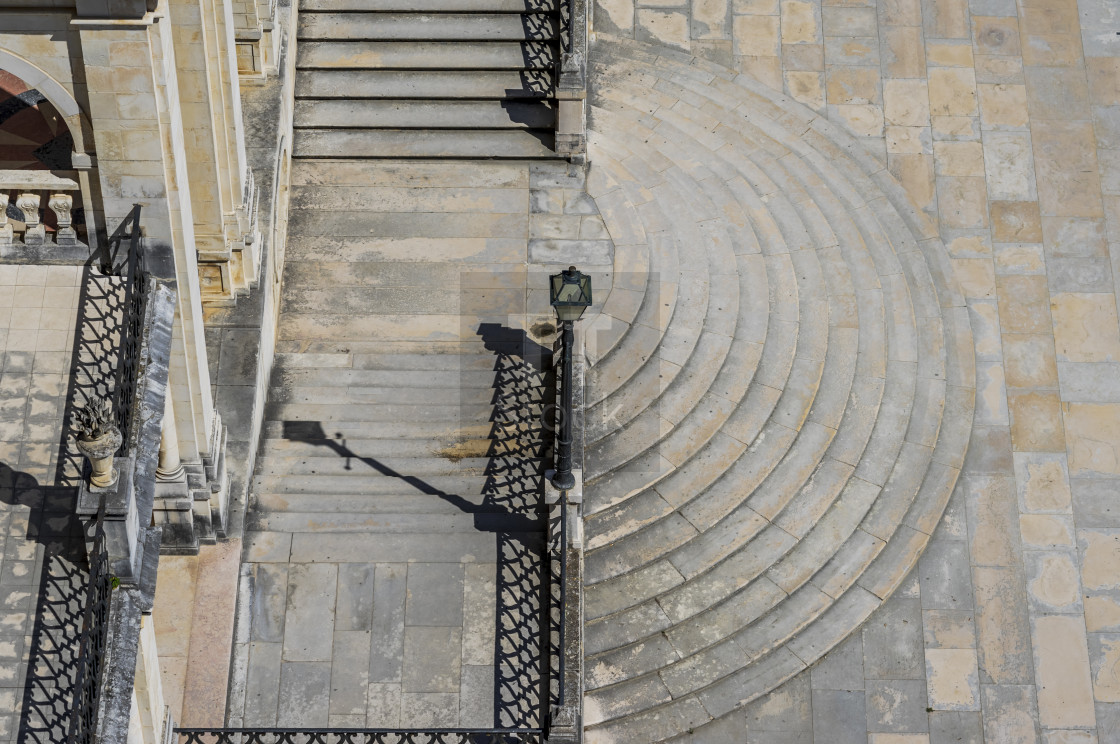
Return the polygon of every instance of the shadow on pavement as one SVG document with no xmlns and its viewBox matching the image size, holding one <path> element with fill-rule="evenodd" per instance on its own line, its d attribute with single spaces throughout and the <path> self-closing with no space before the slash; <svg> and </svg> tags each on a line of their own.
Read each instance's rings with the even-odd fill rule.
<svg viewBox="0 0 1120 744">
<path fill-rule="evenodd" d="M 546 509 L 543 503 L 543 465 L 551 447 L 551 437 L 543 436 L 551 428 L 546 420 L 553 394 L 551 375 L 551 351 L 530 340 L 523 332 L 497 324 L 482 324 L 478 330 L 486 349 L 495 355 L 490 435 L 480 504 L 432 486 L 421 478 L 397 471 L 376 459 L 350 450 L 340 432 L 330 438 L 319 421 L 283 421 L 283 438 L 326 447 L 341 457 L 363 464 L 383 476 L 399 479 L 421 493 L 437 496 L 474 517 L 474 529 L 494 534 L 497 541 L 494 725 L 501 728 L 532 728 L 542 726 L 547 700 L 548 668 L 546 608 L 548 604 L 545 559 Z"/>
</svg>

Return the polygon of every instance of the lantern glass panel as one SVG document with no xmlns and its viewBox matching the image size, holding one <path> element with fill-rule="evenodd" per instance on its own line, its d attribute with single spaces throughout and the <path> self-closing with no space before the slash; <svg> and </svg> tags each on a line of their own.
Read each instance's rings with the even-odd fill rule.
<svg viewBox="0 0 1120 744">
<path fill-rule="evenodd" d="M 551 303 L 555 309 L 558 319 L 562 321 L 574 321 L 579 319 L 585 310 L 591 303 L 591 286 L 590 277 L 574 270 L 550 276 L 551 288 Z"/>
</svg>

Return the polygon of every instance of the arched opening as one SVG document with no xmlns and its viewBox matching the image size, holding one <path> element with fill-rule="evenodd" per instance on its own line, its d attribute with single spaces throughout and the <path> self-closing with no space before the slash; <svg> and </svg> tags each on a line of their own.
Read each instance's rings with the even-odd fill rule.
<svg viewBox="0 0 1120 744">
<path fill-rule="evenodd" d="M 72 161 L 76 147 L 68 116 L 37 87 L 11 71 L 0 69 L 0 172 L 7 172 L 6 176 L 0 179 L 0 196 L 8 222 L 18 234 L 27 229 L 28 202 L 24 201 L 21 209 L 21 194 L 36 190 L 16 182 L 34 180 L 31 174 L 15 178 L 11 172 L 47 171 L 54 176 L 78 182 L 78 173 Z M 57 237 L 60 226 L 65 227 L 67 218 L 79 241 L 87 242 L 85 208 L 82 191 L 76 189 L 66 193 L 73 199 L 68 215 L 64 204 L 55 203 L 52 193 L 58 189 L 46 187 L 38 195 L 38 218 L 50 243 Z"/>
</svg>

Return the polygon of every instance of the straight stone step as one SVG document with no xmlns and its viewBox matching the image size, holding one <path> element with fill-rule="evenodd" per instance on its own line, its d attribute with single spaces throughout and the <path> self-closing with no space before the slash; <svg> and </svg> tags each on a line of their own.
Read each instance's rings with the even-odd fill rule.
<svg viewBox="0 0 1120 744">
<path fill-rule="evenodd" d="M 422 70 L 416 71 L 384 70 L 302 70 L 296 72 L 295 87 L 295 99 L 539 99 L 551 97 L 556 90 L 551 72 L 527 71 Z M 365 121 L 355 121 L 352 126 L 369 126 Z M 297 126 L 302 126 L 302 122 L 297 120 Z"/>
<path fill-rule="evenodd" d="M 388 458 L 430 457 L 461 458 L 484 458 L 490 452 L 496 440 L 485 438 L 459 440 L 437 439 L 367 438 L 356 436 L 341 441 L 336 439 L 333 432 L 324 432 L 328 438 L 337 442 L 364 456 Z M 270 438 L 262 440 L 260 459 L 263 468 L 275 458 L 312 458 L 325 457 L 329 444 L 323 439 L 284 439 Z M 329 457 L 337 457 L 336 451 L 331 448 Z"/>
<path fill-rule="evenodd" d="M 293 157 L 301 158 L 334 158 L 347 154 L 356 158 L 541 158 L 556 157 L 553 148 L 554 136 L 552 130 L 501 130 L 497 129 L 429 130 L 394 129 L 355 131 L 346 131 L 322 129 L 305 129 L 295 132 Z"/>
<path fill-rule="evenodd" d="M 481 289 L 474 292 L 434 292 L 428 287 L 385 287 L 373 292 L 363 287 L 286 286 L 281 302 L 281 311 L 306 312 L 322 309 L 350 317 L 392 315 L 408 312 L 438 315 L 449 315 L 458 312 L 465 316 L 491 309 L 496 313 L 524 311 L 525 289 Z"/>
<path fill-rule="evenodd" d="M 383 468 L 407 475 L 487 475 L 502 481 L 511 474 L 535 473 L 544 469 L 542 441 L 527 437 L 501 440 L 472 440 L 466 443 L 443 444 L 432 447 L 418 446 L 412 440 L 410 449 L 402 445 L 395 453 L 375 452 L 363 448 L 360 442 L 367 441 L 375 446 L 381 440 L 322 440 L 305 442 L 307 449 L 290 454 L 279 449 L 262 456 L 258 471 L 260 475 L 308 474 L 369 476 L 370 461 Z"/>
<path fill-rule="evenodd" d="M 402 487 L 400 492 L 381 494 L 347 493 L 278 493 L 258 490 L 254 492 L 253 511 L 265 513 L 294 512 L 303 513 L 343 513 L 359 515 L 372 514 L 461 514 L 466 509 L 482 511 L 508 512 L 508 505 L 488 503 L 485 495 L 468 493 L 456 495 L 455 500 Z"/>
<path fill-rule="evenodd" d="M 534 516 L 487 511 L 460 513 L 432 514 L 367 514 L 320 512 L 257 512 L 247 521 L 246 528 L 252 530 L 297 533 L 356 533 L 370 535 L 397 534 L 422 534 L 445 535 L 459 533 L 490 533 L 544 530 L 545 520 Z"/>
<path fill-rule="evenodd" d="M 497 391 L 484 387 L 442 388 L 346 387 L 285 387 L 272 387 L 269 391 L 269 400 L 276 403 L 329 404 L 358 404 L 363 405 L 373 403 L 385 404 L 389 403 L 415 405 L 485 405 L 494 403 Z"/>
<path fill-rule="evenodd" d="M 320 439 L 340 437 L 352 440 L 367 439 L 382 439 L 421 440 L 444 439 L 450 442 L 488 438 L 497 435 L 503 428 L 487 421 L 385 421 L 374 423 L 369 422 L 337 421 L 327 423 L 313 420 L 292 421 L 266 420 L 262 428 L 262 439 L 307 441 L 311 439 Z"/>
<path fill-rule="evenodd" d="M 429 405 L 387 404 L 319 404 L 277 403 L 269 402 L 265 416 L 272 420 L 303 422 L 314 422 L 332 426 L 339 422 L 347 422 L 369 425 L 372 429 L 384 423 L 399 422 L 475 422 L 492 421 L 497 425 L 541 425 L 545 407 L 541 404 L 525 405 L 494 406 L 433 404 Z"/>
<path fill-rule="evenodd" d="M 500 477 L 502 465 L 493 458 L 487 457 L 458 458 L 453 455 L 441 456 L 435 452 L 417 451 L 413 456 L 401 457 L 370 454 L 354 447 L 348 442 L 333 440 L 333 444 L 320 445 L 315 455 L 271 456 L 262 459 L 257 473 L 262 476 L 285 475 L 329 475 L 367 478 L 378 473 L 373 464 L 407 476 L 456 475 L 480 476 L 492 473 Z M 517 463 L 519 468 L 541 471 L 539 459 L 531 457 L 529 449 L 524 449 L 525 459 Z"/>
<path fill-rule="evenodd" d="M 374 495 L 381 494 L 397 494 L 410 489 L 427 494 L 454 496 L 461 494 L 498 494 L 521 493 L 538 487 L 541 476 L 494 478 L 482 475 L 435 475 L 422 477 L 409 475 L 363 463 L 367 473 L 366 477 L 346 475 L 309 475 L 261 476 L 258 480 L 258 491 L 280 494 L 295 493 L 314 494 L 331 492 Z"/>
<path fill-rule="evenodd" d="M 558 37 L 558 21 L 553 15 L 538 13 L 426 13 L 319 12 L 299 15 L 298 40 L 418 41 L 435 40 L 460 41 L 548 41 Z"/>
<path fill-rule="evenodd" d="M 368 129 L 543 129 L 554 127 L 556 122 L 555 104 L 550 101 L 522 101 L 516 100 L 486 101 L 434 100 L 388 100 L 355 99 L 351 100 L 298 100 L 295 105 L 295 117 L 301 129 L 355 128 L 356 122 Z"/>
<path fill-rule="evenodd" d="M 525 189 L 529 187 L 530 173 L 523 163 L 488 161 L 470 163 L 436 160 L 419 161 L 409 160 L 371 162 L 342 157 L 332 160 L 292 162 L 292 181 L 294 185 L 322 185 L 403 188 L 500 188 Z M 432 251 L 421 251 L 415 260 L 431 261 Z M 505 259 L 494 259 L 492 263 L 505 263 Z"/>
<path fill-rule="evenodd" d="M 286 352 L 278 351 L 275 356 L 275 365 L 287 370 L 300 369 L 359 369 L 364 370 L 403 371 L 413 374 L 420 372 L 478 372 L 493 371 L 500 360 L 494 353 L 458 354 L 435 351 L 428 353 L 399 352 L 377 353 L 377 345 L 363 345 L 359 344 L 338 344 L 318 347 L 331 351 Z"/>
<path fill-rule="evenodd" d="M 359 533 L 297 533 L 292 536 L 290 563 L 327 562 L 354 562 L 361 563 L 406 562 L 491 563 L 497 560 L 498 542 L 494 534 L 471 530 L 457 533 L 436 533 L 384 534 L 374 541 Z M 503 533 L 505 540 L 518 542 L 538 550 L 543 547 L 543 537 L 538 531 Z"/>
<path fill-rule="evenodd" d="M 423 287 L 455 292 L 465 292 L 477 290 L 525 288 L 529 276 L 524 267 L 482 263 L 468 267 L 454 262 L 414 261 L 381 261 L 347 262 L 322 257 L 318 260 L 300 259 L 285 262 L 284 281 L 286 285 L 313 286 L 317 285 L 375 287 Z M 292 186 L 292 200 L 307 208 L 323 208 L 322 201 L 332 196 L 339 201 L 332 205 L 337 211 L 428 212 L 443 210 L 465 214 L 502 214 L 523 213 L 529 209 L 529 195 L 520 189 L 412 188 L 397 188 L 374 186 L 352 186 L 342 195 L 328 186 Z M 444 352 L 451 354 L 477 355 L 488 349 L 493 357 L 498 353 L 520 353 L 526 348 L 539 348 L 538 344 L 527 339 L 521 330 L 508 329 L 477 340 L 475 349 L 445 347 Z M 376 350 L 357 341 L 346 353 L 357 350 L 368 355 L 372 350 L 388 354 L 398 353 L 390 344 Z M 439 351 L 424 351 L 430 355 Z"/>
<path fill-rule="evenodd" d="M 557 0 L 300 0 L 299 6 L 302 13 L 321 11 L 339 12 L 344 11 L 383 12 L 427 12 L 436 13 L 453 12 L 457 13 L 470 12 L 506 13 L 551 12 L 557 10 Z"/>
<path fill-rule="evenodd" d="M 557 47 L 556 42 L 482 42 L 450 41 L 438 42 L 348 41 L 328 42 L 308 41 L 297 45 L 297 69 L 398 69 L 550 70 L 556 65 Z"/>
<path fill-rule="evenodd" d="M 407 388 L 452 390 L 465 388 L 492 389 L 502 373 L 491 369 L 425 369 L 417 367 L 411 369 L 395 368 L 371 368 L 292 367 L 279 365 L 273 373 L 272 382 L 273 387 L 294 388 L 318 388 L 367 389 L 376 388 L 399 389 Z M 525 387 L 532 385 L 537 380 L 527 381 Z"/>
</svg>

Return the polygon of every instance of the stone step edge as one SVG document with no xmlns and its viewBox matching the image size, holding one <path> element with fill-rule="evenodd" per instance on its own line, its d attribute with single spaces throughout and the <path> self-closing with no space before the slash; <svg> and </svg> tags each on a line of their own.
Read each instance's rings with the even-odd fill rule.
<svg viewBox="0 0 1120 744">
<path fill-rule="evenodd" d="M 786 681 L 801 670 L 813 664 L 852 633 L 858 631 L 871 615 L 902 583 L 912 570 L 932 534 L 910 529 L 910 540 L 896 542 L 888 541 L 869 563 L 868 568 L 838 597 L 814 616 L 799 624 L 799 629 L 748 660 L 748 667 L 763 663 L 768 656 L 781 653 L 788 643 L 810 628 L 825 627 L 824 638 L 812 639 L 797 650 L 789 650 L 800 663 L 800 668 L 774 675 L 767 675 L 764 683 L 758 685 L 755 693 L 741 698 L 735 706 L 713 711 L 705 704 L 705 708 L 714 719 L 752 701 Z M 859 619 L 853 628 L 849 621 L 838 627 L 833 623 L 826 622 L 825 615 L 845 610 L 837 605 L 855 586 L 875 599 L 859 611 Z M 915 500 L 912 510 L 922 503 L 921 511 L 941 513 L 950 498 L 956 481 L 955 476 L 950 482 L 941 484 L 931 500 Z M 672 700 L 669 704 L 693 695 L 701 695 L 739 673 L 740 669 L 704 686 Z M 891 563 L 884 575 L 873 582 L 864 583 L 864 579 L 877 564 Z M 588 695 L 593 696 L 595 692 L 638 680 L 640 676 L 589 691 Z M 626 721 L 626 715 L 588 725 L 592 729 L 617 721 Z M 890 546 L 905 543 L 902 556 L 888 555 Z M 732 636 L 726 636 L 704 648 L 713 648 Z M 661 667 L 642 676 L 658 674 L 667 667 Z M 680 663 L 703 652 L 699 651 L 674 663 Z M 660 705 L 640 712 L 659 710 Z"/>
</svg>

